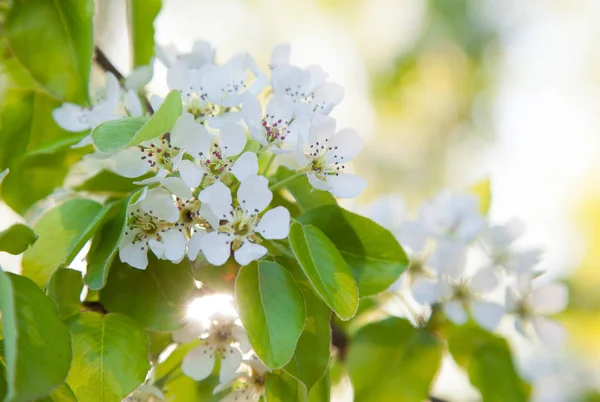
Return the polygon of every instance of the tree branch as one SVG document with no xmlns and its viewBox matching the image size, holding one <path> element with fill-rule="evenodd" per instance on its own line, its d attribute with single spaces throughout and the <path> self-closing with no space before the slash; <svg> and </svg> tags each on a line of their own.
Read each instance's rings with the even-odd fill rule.
<svg viewBox="0 0 600 402">
<path fill-rule="evenodd" d="M 124 87 L 124 82 L 125 78 L 121 72 L 112 64 L 104 52 L 96 45 L 94 48 L 94 61 L 105 71 L 112 73 L 116 77 L 120 84 L 123 89 Z M 140 97 L 144 107 L 151 115 L 154 111 L 146 96 L 140 96 Z"/>
</svg>

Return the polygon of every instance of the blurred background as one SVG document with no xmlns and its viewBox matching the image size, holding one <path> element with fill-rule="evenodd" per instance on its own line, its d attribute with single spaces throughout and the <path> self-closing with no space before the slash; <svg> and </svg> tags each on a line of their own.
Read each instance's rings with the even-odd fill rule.
<svg viewBox="0 0 600 402">
<path fill-rule="evenodd" d="M 344 102 L 333 111 L 340 127 L 355 127 L 365 138 L 365 149 L 354 167 L 370 183 L 358 203 L 366 206 L 380 195 L 397 194 L 405 197 L 410 210 L 442 189 L 462 190 L 489 177 L 492 190 L 491 220 L 500 224 L 515 216 L 528 223 L 522 246 L 542 246 L 546 253 L 540 268 L 570 285 L 570 308 L 559 317 L 567 327 L 571 340 L 563 350 L 551 352 L 531 347 L 529 343 L 510 337 L 522 375 L 534 384 L 534 401 L 600 401 L 600 178 L 600 0 L 278 0 L 229 0 L 213 1 L 163 0 L 163 8 L 155 23 L 157 43 L 189 51 L 194 40 L 203 39 L 214 44 L 220 62 L 241 51 L 249 51 L 266 70 L 272 46 L 286 41 L 292 44 L 291 62 L 302 67 L 319 63 L 346 91 Z M 124 3 L 120 0 L 98 0 L 96 14 L 96 41 L 120 70 L 128 73 L 129 59 Z M 435 395 L 454 401 L 479 400 L 467 379 L 449 360 L 437 381 Z M 166 94 L 165 68 L 157 64 L 151 91 Z M 9 209 L 1 205 L 0 231 L 18 219 Z M 0 253 L 0 265 L 15 269 L 19 260 Z"/>
</svg>

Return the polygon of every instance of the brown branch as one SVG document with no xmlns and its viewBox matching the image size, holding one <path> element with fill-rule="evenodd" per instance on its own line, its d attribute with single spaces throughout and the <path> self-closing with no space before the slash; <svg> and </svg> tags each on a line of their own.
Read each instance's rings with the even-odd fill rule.
<svg viewBox="0 0 600 402">
<path fill-rule="evenodd" d="M 94 61 L 105 71 L 112 73 L 118 80 L 122 88 L 123 87 L 125 78 L 121 72 L 112 64 L 104 52 L 96 45 L 94 49 Z M 144 107 L 150 114 L 155 113 L 151 105 L 146 96 L 140 96 Z"/>
</svg>

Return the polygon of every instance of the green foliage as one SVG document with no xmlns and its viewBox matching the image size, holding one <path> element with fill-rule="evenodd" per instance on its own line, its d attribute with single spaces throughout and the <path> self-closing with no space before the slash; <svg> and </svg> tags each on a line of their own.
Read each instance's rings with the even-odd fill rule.
<svg viewBox="0 0 600 402">
<path fill-rule="evenodd" d="M 67 327 L 60 321 L 55 304 L 28 278 L 0 271 L 0 311 L 2 315 L 2 321 L 4 352 L 4 359 L 7 375 L 7 391 L 6 401 L 28 401 L 48 395 L 54 388 L 63 383 L 67 375 L 71 361 L 71 343 Z"/>
<path fill-rule="evenodd" d="M 0 250 L 14 255 L 18 255 L 27 249 L 32 244 L 36 241 L 37 235 L 28 226 L 21 224 L 15 224 L 0 233 Z"/>
<path fill-rule="evenodd" d="M 161 0 L 127 0 L 129 21 L 130 39 L 132 50 L 134 66 L 147 65 L 154 55 L 154 31 L 153 22 L 161 8 Z"/>
<path fill-rule="evenodd" d="M 180 93 L 174 90 L 169 93 L 165 98 L 161 106 L 141 128 L 136 132 L 127 145 L 128 146 L 136 145 L 155 138 L 170 131 L 173 126 L 182 113 L 182 103 Z"/>
<path fill-rule="evenodd" d="M 133 183 L 136 181 L 146 179 L 147 175 L 137 178 L 128 178 L 121 176 L 116 173 L 109 170 L 102 170 L 91 177 L 75 188 L 78 191 L 84 191 L 96 193 L 120 194 L 128 194 L 139 190 L 142 186 Z"/>
<path fill-rule="evenodd" d="M 369 219 L 343 209 L 337 206 L 324 206 L 309 211 L 300 218 L 301 223 L 315 225 L 333 242 L 351 268 L 359 289 L 360 296 L 364 297 L 376 294 L 386 289 L 397 280 L 400 275 L 408 267 L 408 260 L 404 251 L 393 235 L 387 230 Z"/>
<path fill-rule="evenodd" d="M 236 281 L 235 293 L 240 317 L 254 350 L 265 364 L 272 368 L 280 368 L 287 364 L 291 359 L 305 323 L 306 313 L 304 302 L 301 291 L 291 275 L 280 265 L 274 262 L 263 261 L 250 263 L 239 271 Z"/>
<path fill-rule="evenodd" d="M 390 318 L 383 321 L 365 326 L 353 337 L 347 359 L 347 365 L 354 390 L 355 402 L 383 402 L 410 401 L 419 402 L 427 400 L 431 383 L 439 367 L 442 356 L 442 344 L 436 336 L 424 329 L 415 328 L 407 321 L 396 318 Z"/>
<path fill-rule="evenodd" d="M 144 328 L 157 331 L 170 331 L 181 328 L 189 300 L 195 285 L 191 275 L 189 262 L 185 261 L 179 264 L 174 264 L 166 260 L 159 260 L 149 254 L 149 266 L 144 270 L 138 270 L 116 259 L 112 264 L 106 285 L 100 292 L 100 299 L 103 306 L 110 311 L 124 314 L 134 319 Z"/>
<path fill-rule="evenodd" d="M 95 145 L 100 151 L 107 152 L 112 152 L 117 151 L 127 146 L 127 145 L 135 135 L 148 120 L 148 117 L 128 117 L 120 119 L 107 121 L 101 124 L 92 130 L 92 137 Z"/>
<path fill-rule="evenodd" d="M 296 173 L 282 166 L 278 168 L 274 178 L 278 182 L 289 178 L 290 180 L 285 183 L 283 187 L 291 194 L 295 201 L 301 212 L 305 212 L 311 209 L 326 205 L 336 205 L 337 203 L 334 197 L 329 192 L 323 191 L 318 191 L 313 189 L 305 175 L 299 176 L 292 179 L 290 178 Z"/>
<path fill-rule="evenodd" d="M 64 0 L 58 1 L 31 0 L 14 2 L 7 14 L 3 29 L 7 41 L 14 55 L 32 78 L 57 99 L 83 104 L 88 102 L 88 87 L 93 51 L 93 24 L 94 2 L 90 0 Z"/>
<path fill-rule="evenodd" d="M 341 319 L 346 320 L 354 316 L 358 307 L 358 290 L 350 269 L 333 243 L 317 227 L 310 225 L 303 225 L 299 223 L 293 223 L 290 230 L 289 240 L 298 261 L 316 292 Z"/>
<path fill-rule="evenodd" d="M 48 296 L 53 299 L 57 306 L 60 318 L 65 321 L 79 314 L 81 306 L 80 297 L 83 287 L 81 272 L 71 269 L 61 269 L 55 271 L 50 280 L 48 286 Z"/>
<path fill-rule="evenodd" d="M 145 332 L 130 318 L 114 313 L 103 315 L 87 312 L 81 314 L 69 327 L 73 345 L 73 361 L 67 382 L 78 400 L 87 401 L 97 400 L 104 401 L 120 401 L 144 381 L 146 374 L 150 367 L 147 357 L 147 337 Z"/>
<path fill-rule="evenodd" d="M 278 370 L 268 374 L 267 373 L 265 385 L 265 399 L 269 402 L 286 402 L 290 400 L 304 401 L 307 395 L 306 388 L 296 379 L 284 371 Z"/>
<path fill-rule="evenodd" d="M 449 350 L 456 362 L 467 371 L 471 382 L 480 392 L 484 401 L 498 402 L 503 401 L 528 401 L 529 387 L 519 376 L 513 364 L 511 353 L 506 340 L 488 332 L 475 325 L 471 325 L 453 326 L 447 329 L 447 338 Z"/>
<path fill-rule="evenodd" d="M 63 203 L 45 213 L 34 226 L 34 230 L 40 238 L 24 253 L 22 263 L 23 273 L 32 279 L 40 286 L 45 286 L 52 274 L 57 268 L 67 266 L 75 257 L 91 236 L 93 232 L 101 222 L 105 214 L 104 210 L 100 204 L 92 200 L 80 199 L 74 199 Z"/>
</svg>

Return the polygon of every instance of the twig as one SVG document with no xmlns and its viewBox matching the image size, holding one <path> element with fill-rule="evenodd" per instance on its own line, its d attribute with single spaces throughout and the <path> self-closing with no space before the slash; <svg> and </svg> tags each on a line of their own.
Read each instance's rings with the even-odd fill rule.
<svg viewBox="0 0 600 402">
<path fill-rule="evenodd" d="M 110 61 L 104 52 L 97 46 L 95 46 L 94 51 L 94 59 L 103 70 L 112 73 L 118 80 L 122 88 L 123 87 L 125 79 L 123 75 Z M 144 107 L 150 114 L 155 113 L 150 103 L 146 97 L 142 95 L 140 97 Z"/>
</svg>

